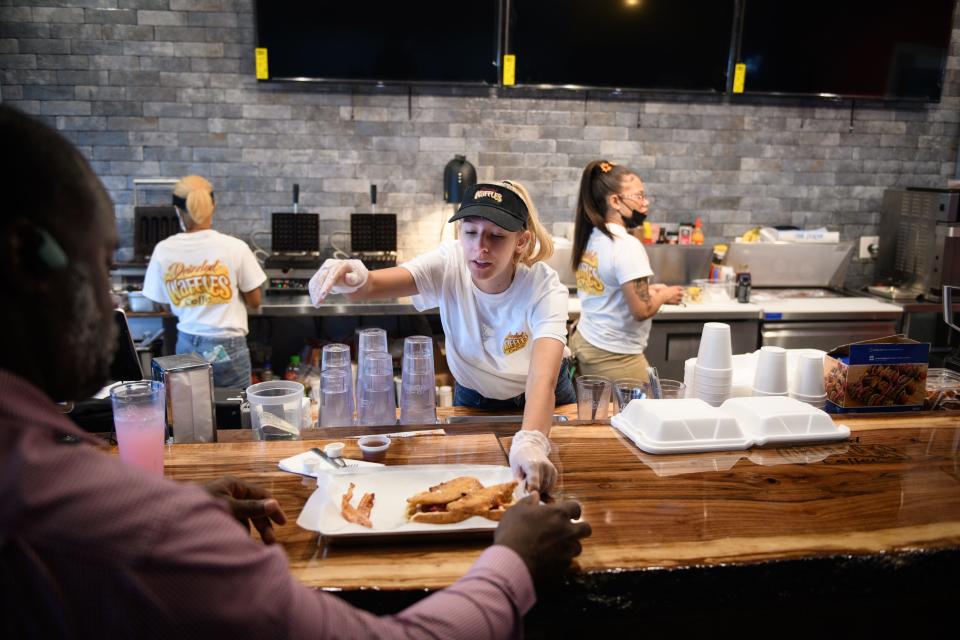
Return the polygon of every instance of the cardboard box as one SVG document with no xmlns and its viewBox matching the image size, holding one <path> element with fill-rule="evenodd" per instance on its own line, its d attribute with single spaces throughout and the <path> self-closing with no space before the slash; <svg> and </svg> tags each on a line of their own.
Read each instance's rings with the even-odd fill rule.
<svg viewBox="0 0 960 640">
<path fill-rule="evenodd" d="M 917 342 L 902 335 L 892 336 L 853 343 L 836 348 L 827 353 L 824 359 L 824 372 L 827 397 L 826 411 L 836 413 L 861 413 L 923 411 L 925 396 L 930 344 Z"/>
</svg>

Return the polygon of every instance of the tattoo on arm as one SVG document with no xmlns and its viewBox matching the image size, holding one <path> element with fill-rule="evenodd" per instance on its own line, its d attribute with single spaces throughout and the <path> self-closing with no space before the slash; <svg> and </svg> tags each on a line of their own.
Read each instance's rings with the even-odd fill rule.
<svg viewBox="0 0 960 640">
<path fill-rule="evenodd" d="M 652 302 L 649 290 L 649 278 L 644 278 L 635 279 L 634 282 L 635 290 L 639 298 L 643 303 L 648 304 Z"/>
</svg>

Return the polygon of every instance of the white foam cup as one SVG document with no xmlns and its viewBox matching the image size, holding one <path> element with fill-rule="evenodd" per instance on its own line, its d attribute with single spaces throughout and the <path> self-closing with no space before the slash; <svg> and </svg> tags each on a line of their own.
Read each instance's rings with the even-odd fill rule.
<svg viewBox="0 0 960 640">
<path fill-rule="evenodd" d="M 759 352 L 756 371 L 753 386 L 754 390 L 766 395 L 786 395 L 788 391 L 786 356 L 786 350 L 780 347 L 766 346 L 761 348 Z"/>
</svg>

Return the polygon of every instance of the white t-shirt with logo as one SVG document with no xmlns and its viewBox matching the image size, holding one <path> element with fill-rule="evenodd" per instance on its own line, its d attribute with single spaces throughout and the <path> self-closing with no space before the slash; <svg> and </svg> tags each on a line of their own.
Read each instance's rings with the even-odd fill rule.
<svg viewBox="0 0 960 640">
<path fill-rule="evenodd" d="M 146 272 L 143 294 L 152 300 L 169 305 L 179 320 L 178 331 L 200 336 L 219 337 L 245 336 L 248 332 L 247 310 L 240 292 L 249 292 L 259 287 L 267 278 L 249 247 L 242 240 L 211 230 L 190 233 L 179 233 L 164 240 L 156 245 Z"/>
<path fill-rule="evenodd" d="M 445 338 L 447 363 L 458 383 L 492 399 L 508 399 L 524 393 L 535 339 L 547 337 L 566 343 L 567 291 L 554 270 L 540 261 L 530 267 L 519 263 L 509 289 L 497 294 L 484 293 L 473 283 L 462 247 L 456 240 L 441 243 L 438 248 L 401 265 L 413 275 L 419 294 L 411 299 L 419 311 L 439 307 Z"/>
<path fill-rule="evenodd" d="M 613 240 L 594 227 L 576 273 L 578 294 L 581 304 L 581 314 L 577 330 L 588 343 L 603 350 L 624 354 L 641 354 L 647 345 L 652 319 L 637 321 L 630 310 L 621 287 L 624 283 L 653 275 L 647 255 L 641 242 L 620 225 L 607 224 L 607 228 L 613 235 Z"/>
</svg>

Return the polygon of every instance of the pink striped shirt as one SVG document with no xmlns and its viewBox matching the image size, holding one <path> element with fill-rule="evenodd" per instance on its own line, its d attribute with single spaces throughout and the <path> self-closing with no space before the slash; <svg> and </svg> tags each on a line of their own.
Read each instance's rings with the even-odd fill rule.
<svg viewBox="0 0 960 640">
<path fill-rule="evenodd" d="M 502 545 L 488 548 L 465 576 L 449 588 L 436 593 L 396 615 L 379 617 L 355 608 L 335 596 L 302 587 L 289 573 L 286 557 L 279 546 L 267 547 L 250 538 L 221 503 L 197 486 L 144 474 L 95 449 L 98 440 L 83 432 L 58 412 L 56 406 L 41 390 L 4 370 L 0 374 L 0 546 L 17 550 L 29 568 L 22 584 L 40 583 L 41 595 L 52 598 L 68 632 L 78 637 L 148 637 L 491 638 L 520 637 L 523 617 L 536 600 L 529 573 L 519 555 Z M 62 433 L 79 437 L 81 443 L 60 443 Z M 12 596 L 40 600 L 30 589 Z"/>
</svg>

